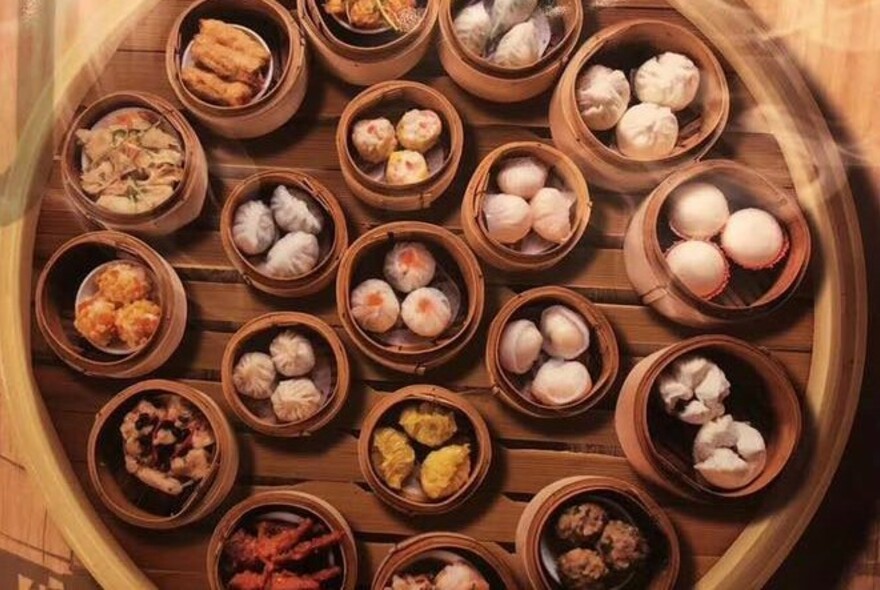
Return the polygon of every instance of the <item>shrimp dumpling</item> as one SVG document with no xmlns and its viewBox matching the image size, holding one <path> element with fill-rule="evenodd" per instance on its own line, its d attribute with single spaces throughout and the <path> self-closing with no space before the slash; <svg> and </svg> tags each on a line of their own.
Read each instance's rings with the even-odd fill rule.
<svg viewBox="0 0 880 590">
<path fill-rule="evenodd" d="M 420 152 L 411 150 L 402 150 L 393 152 L 388 159 L 385 176 L 387 183 L 393 185 L 404 185 L 417 183 L 428 178 L 430 174 L 427 162 L 424 157 Z"/>
<path fill-rule="evenodd" d="M 421 110 L 417 109 L 411 109 L 404 114 L 398 123 L 396 128 L 397 138 L 401 146 L 409 150 L 425 153 L 437 144 L 441 134 L 443 125 L 438 113 L 428 109 Z"/>
<path fill-rule="evenodd" d="M 572 229 L 570 210 L 573 202 L 572 196 L 553 187 L 544 187 L 529 201 L 532 214 L 532 228 L 541 238 L 556 244 L 563 244 L 571 237 Z"/>
<path fill-rule="evenodd" d="M 279 420 L 286 422 L 299 422 L 307 419 L 317 413 L 323 402 L 323 396 L 312 380 L 303 378 L 280 381 L 271 397 L 271 401 L 274 413 Z"/>
<path fill-rule="evenodd" d="M 377 279 L 368 279 L 357 286 L 352 292 L 350 298 L 350 305 L 352 316 L 359 326 L 365 330 L 375 333 L 384 333 L 391 329 L 397 322 L 400 312 L 400 303 L 390 285 L 384 281 Z"/>
<path fill-rule="evenodd" d="M 287 377 L 298 377 L 309 373 L 315 367 L 315 353 L 312 345 L 308 338 L 292 330 L 284 330 L 275 337 L 270 344 L 269 350 L 274 364 L 279 373 Z"/>
<path fill-rule="evenodd" d="M 443 292 L 435 288 L 427 287 L 422 287 L 410 293 L 404 300 L 401 306 L 401 317 L 408 328 L 417 335 L 429 338 L 435 337 L 443 333 L 448 327 L 452 321 L 452 309 L 449 300 Z"/>
<path fill-rule="evenodd" d="M 510 30 L 516 25 L 524 22 L 532 15 L 538 4 L 537 0 L 495 0 L 492 5 L 491 12 L 491 21 L 493 25 L 489 35 L 490 38 L 494 38 L 505 33 Z"/>
<path fill-rule="evenodd" d="M 398 291 L 407 293 L 430 284 L 434 277 L 436 269 L 436 262 L 434 257 L 425 245 L 417 242 L 399 242 L 386 254 L 384 264 L 384 275 L 388 282 Z"/>
<path fill-rule="evenodd" d="M 265 262 L 262 268 L 269 275 L 278 278 L 291 278 L 303 275 L 314 269 L 317 264 L 319 256 L 319 247 L 317 239 L 314 235 L 298 231 L 286 235 L 273 245 L 269 251 Z"/>
<path fill-rule="evenodd" d="M 493 57 L 493 62 L 502 67 L 513 68 L 523 67 L 537 62 L 540 57 L 540 47 L 537 27 L 531 20 L 516 25 L 505 34 L 499 42 Z"/>
<path fill-rule="evenodd" d="M 669 155 L 674 149 L 678 139 L 679 128 L 677 119 L 670 108 L 651 103 L 641 103 L 627 110 L 621 119 L 616 129 L 617 148 L 625 155 L 637 160 L 653 160 Z"/>
<path fill-rule="evenodd" d="M 317 235 L 321 233 L 324 223 L 324 219 L 321 209 L 312 197 L 304 191 L 279 185 L 274 190 L 270 205 L 275 221 L 281 229 L 290 232 L 300 231 Z"/>
<path fill-rule="evenodd" d="M 466 7 L 459 12 L 453 22 L 453 28 L 457 38 L 462 45 L 477 55 L 482 56 L 485 51 L 489 38 L 492 22 L 484 3 L 480 0 Z"/>
<path fill-rule="evenodd" d="M 263 352 L 248 352 L 241 356 L 234 367 L 232 378 L 235 389 L 239 394 L 256 399 L 266 399 L 270 397 L 275 388 L 276 376 L 276 369 L 271 357 Z"/>
<path fill-rule="evenodd" d="M 620 70 L 614 70 L 602 65 L 593 65 L 578 76 L 576 86 L 576 97 L 581 116 L 588 128 L 595 130 L 607 130 L 613 128 L 620 120 L 626 111 L 631 98 L 631 88 L 624 72 Z"/>
<path fill-rule="evenodd" d="M 499 166 L 496 176 L 496 182 L 503 193 L 514 195 L 530 200 L 539 190 L 545 187 L 549 173 L 549 167 L 542 161 L 533 157 L 516 157 L 503 160 Z"/>
<path fill-rule="evenodd" d="M 233 221 L 232 234 L 234 244 L 244 255 L 255 255 L 263 253 L 272 246 L 276 239 L 277 231 L 270 208 L 260 200 L 253 200 L 240 205 L 236 210 Z"/>
<path fill-rule="evenodd" d="M 354 124 L 352 131 L 352 142 L 361 158 L 371 163 L 377 164 L 385 161 L 397 147 L 397 139 L 393 124 L 386 118 L 360 120 Z"/>
<path fill-rule="evenodd" d="M 482 205 L 482 211 L 485 221 L 488 235 L 503 244 L 512 244 L 522 239 L 530 232 L 532 225 L 532 211 L 527 201 L 521 197 L 507 194 L 501 193 L 487 195 Z"/>
</svg>

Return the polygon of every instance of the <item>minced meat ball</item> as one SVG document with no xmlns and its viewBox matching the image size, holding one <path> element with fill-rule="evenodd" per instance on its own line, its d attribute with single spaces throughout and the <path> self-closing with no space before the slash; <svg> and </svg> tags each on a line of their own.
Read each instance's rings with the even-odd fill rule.
<svg viewBox="0 0 880 590">
<path fill-rule="evenodd" d="M 625 571 L 642 562 L 647 558 L 649 551 L 647 542 L 638 528 L 625 522 L 617 520 L 612 520 L 607 524 L 597 545 L 597 549 L 601 554 L 610 569 L 620 572 Z"/>
<path fill-rule="evenodd" d="M 585 503 L 571 506 L 563 511 L 556 523 L 556 534 L 562 540 L 574 545 L 582 545 L 594 542 L 602 532 L 608 521 L 608 514 L 602 506 L 594 503 Z"/>
<path fill-rule="evenodd" d="M 601 556 L 597 552 L 590 549 L 576 548 L 565 553 L 558 558 L 558 568 L 563 587 L 568 590 L 602 590 L 604 586 L 604 581 L 609 571 Z"/>
</svg>

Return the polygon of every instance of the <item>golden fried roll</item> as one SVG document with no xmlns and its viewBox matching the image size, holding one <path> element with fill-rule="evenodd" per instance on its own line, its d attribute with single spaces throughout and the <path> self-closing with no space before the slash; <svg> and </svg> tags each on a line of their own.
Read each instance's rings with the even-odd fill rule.
<svg viewBox="0 0 880 590">
<path fill-rule="evenodd" d="M 199 97 L 212 103 L 229 106 L 241 106 L 250 102 L 254 95 L 253 89 L 246 84 L 239 82 L 227 82 L 215 74 L 192 67 L 183 68 L 181 76 L 183 82 L 189 90 Z"/>
<path fill-rule="evenodd" d="M 265 47 L 244 31 L 222 21 L 214 19 L 201 19 L 200 24 L 200 33 L 212 39 L 217 43 L 248 55 L 261 61 L 264 66 L 270 61 L 270 54 Z"/>
<path fill-rule="evenodd" d="M 265 65 L 264 61 L 247 54 L 217 43 L 210 38 L 203 35 L 196 35 L 191 51 L 194 59 L 198 64 L 229 81 L 239 81 L 255 87 L 260 86 L 260 71 Z"/>
<path fill-rule="evenodd" d="M 378 5 L 374 0 L 355 0 L 348 5 L 348 14 L 349 22 L 355 27 L 362 29 L 375 29 L 380 27 L 384 24 L 384 20 L 379 10 Z"/>
</svg>

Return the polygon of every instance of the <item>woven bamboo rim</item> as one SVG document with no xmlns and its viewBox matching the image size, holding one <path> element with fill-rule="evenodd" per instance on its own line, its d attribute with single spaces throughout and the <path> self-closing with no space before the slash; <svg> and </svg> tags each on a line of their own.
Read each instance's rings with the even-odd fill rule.
<svg viewBox="0 0 880 590">
<path fill-rule="evenodd" d="M 590 300 L 567 288 L 552 286 L 545 286 L 532 289 L 516 295 L 505 303 L 494 318 L 488 332 L 485 353 L 485 362 L 494 393 L 506 404 L 516 410 L 530 416 L 541 418 L 553 418 L 568 417 L 583 413 L 596 405 L 608 392 L 615 383 L 620 366 L 620 356 L 618 344 L 613 328 L 603 312 Z M 588 395 L 574 403 L 557 406 L 545 405 L 523 395 L 516 384 L 500 362 L 500 343 L 504 329 L 510 321 L 524 317 L 523 310 L 529 307 L 538 306 L 548 307 L 556 304 L 565 305 L 582 316 L 590 329 L 590 347 L 585 354 L 598 357 L 601 369 L 598 375 L 593 376 L 593 385 Z"/>
<path fill-rule="evenodd" d="M 358 440 L 358 461 L 362 472 L 369 486 L 381 500 L 399 512 L 411 515 L 434 515 L 447 513 L 461 506 L 473 495 L 483 482 L 489 470 L 493 457 L 492 441 L 487 424 L 477 409 L 461 395 L 435 385 L 418 384 L 405 387 L 386 395 L 372 407 L 364 420 Z M 387 413 L 397 407 L 421 402 L 430 402 L 456 411 L 459 421 L 463 415 L 473 431 L 475 440 L 471 441 L 472 448 L 471 453 L 471 472 L 467 482 L 455 494 L 436 502 L 421 502 L 406 497 L 387 486 L 376 471 L 371 461 L 371 449 L 373 433 L 383 422 Z"/>
<path fill-rule="evenodd" d="M 543 566 L 540 548 L 542 533 L 548 525 L 548 521 L 562 506 L 578 497 L 593 494 L 611 494 L 624 498 L 629 506 L 636 509 L 640 514 L 633 515 L 635 520 L 650 523 L 659 535 L 666 541 L 666 560 L 661 564 L 654 564 L 655 571 L 646 590 L 669 590 L 675 587 L 681 560 L 679 541 L 672 522 L 659 505 L 644 491 L 624 481 L 615 478 L 596 476 L 577 476 L 559 480 L 542 489 L 528 504 L 518 523 L 516 534 L 516 551 L 523 564 L 527 578 L 534 589 L 552 590 L 559 587 L 547 574 Z"/>
<path fill-rule="evenodd" d="M 527 66 L 516 68 L 501 67 L 474 53 L 462 45 L 454 31 L 454 13 L 468 0 L 443 0 L 440 16 L 440 40 L 438 47 L 440 59 L 445 71 L 461 86 L 469 92 L 486 100 L 505 103 L 518 102 L 532 98 L 548 90 L 563 70 L 575 48 L 582 32 L 584 21 L 584 14 L 581 2 L 572 0 L 559 0 L 568 9 L 563 12 L 565 24 L 565 33 L 562 39 L 536 62 Z"/>
<path fill-rule="evenodd" d="M 391 586 L 391 581 L 395 573 L 400 572 L 419 560 L 422 556 L 433 551 L 442 550 L 466 552 L 461 557 L 466 559 L 468 554 L 476 556 L 492 569 L 493 574 L 502 581 L 504 590 L 517 590 L 521 587 L 509 565 L 500 555 L 504 550 L 496 546 L 483 543 L 465 535 L 449 532 L 432 532 L 414 536 L 392 547 L 379 565 L 371 586 L 371 590 L 384 590 Z"/>
<path fill-rule="evenodd" d="M 760 174 L 747 166 L 726 160 L 708 160 L 683 168 L 670 176 L 654 190 L 637 211 L 627 231 L 624 243 L 624 259 L 629 278 L 642 301 L 673 321 L 694 326 L 709 326 L 749 320 L 772 313 L 791 298 L 803 280 L 810 261 L 812 251 L 810 228 L 795 196 L 778 188 Z M 662 222 L 664 206 L 669 197 L 682 185 L 695 180 L 720 182 L 746 194 L 744 200 L 773 214 L 785 228 L 789 245 L 787 256 L 771 286 L 749 303 L 745 295 L 759 287 L 753 284 L 745 284 L 737 290 L 728 286 L 726 303 L 701 298 L 694 294 L 669 270 L 660 241 L 658 228 Z"/>
<path fill-rule="evenodd" d="M 332 505 L 319 497 L 288 487 L 278 487 L 272 489 L 256 493 L 234 506 L 227 512 L 216 526 L 208 544 L 206 564 L 209 587 L 213 590 L 222 590 L 226 587 L 222 582 L 219 571 L 220 562 L 224 543 L 238 527 L 240 523 L 253 513 L 266 509 L 278 507 L 280 512 L 286 509 L 310 513 L 334 530 L 344 531 L 344 537 L 340 545 L 343 561 L 343 578 L 339 588 L 343 590 L 354 590 L 357 584 L 358 556 L 353 533 L 344 516 Z"/>
<path fill-rule="evenodd" d="M 641 477 L 679 496 L 703 502 L 742 498 L 755 495 L 767 487 L 777 478 L 791 458 L 800 439 L 803 421 L 799 398 L 782 365 L 765 351 L 733 337 L 722 335 L 705 335 L 689 339 L 663 349 L 645 358 L 631 371 L 622 387 L 615 414 L 615 426 L 622 448 L 632 466 Z M 767 448 L 767 464 L 760 476 L 745 487 L 733 490 L 722 490 L 702 483 L 690 468 L 681 468 L 661 451 L 653 433 L 649 432 L 653 416 L 657 415 L 648 403 L 656 381 L 665 369 L 678 359 L 702 351 L 717 351 L 734 358 L 748 367 L 763 383 L 762 399 L 768 402 L 773 432 L 763 432 Z M 736 387 L 735 377 L 727 376 L 734 385 L 730 397 L 748 395 Z M 748 417 L 738 415 L 734 418 L 748 421 Z"/>
<path fill-rule="evenodd" d="M 198 390 L 181 383 L 160 379 L 153 379 L 140 382 L 127 388 L 112 398 L 97 414 L 89 436 L 87 454 L 89 477 L 98 496 L 104 504 L 115 516 L 132 525 L 153 530 L 168 530 L 182 527 L 200 520 L 218 508 L 230 492 L 238 475 L 239 449 L 233 430 L 219 406 L 209 396 Z M 168 393 L 178 395 L 196 407 L 208 420 L 216 441 L 210 474 L 198 484 L 179 513 L 168 516 L 157 515 L 140 508 L 125 495 L 110 469 L 101 457 L 101 452 L 107 450 L 102 441 L 107 428 L 118 430 L 124 412 L 133 407 L 137 400 L 147 395 Z"/>
<path fill-rule="evenodd" d="M 592 206 L 588 187 L 583 175 L 575 163 L 562 152 L 542 142 L 528 141 L 509 143 L 501 146 L 489 153 L 480 163 L 467 186 L 461 205 L 461 219 L 464 235 L 468 243 L 481 259 L 496 268 L 507 271 L 532 272 L 547 269 L 561 262 L 579 242 L 589 222 Z M 547 164 L 555 174 L 563 180 L 568 189 L 575 197 L 572 232 L 567 241 L 539 254 L 526 254 L 493 239 L 488 233 L 482 213 L 482 207 L 496 167 L 502 160 L 518 156 L 532 156 Z"/>
<path fill-rule="evenodd" d="M 227 256 L 246 283 L 264 292 L 283 297 L 300 297 L 313 294 L 325 288 L 334 279 L 339 262 L 348 245 L 348 232 L 344 211 L 333 193 L 315 178 L 299 170 L 278 168 L 266 170 L 249 176 L 238 183 L 228 196 L 221 211 L 220 230 L 222 244 Z M 331 233 L 330 247 L 312 270 L 302 275 L 289 278 L 272 277 L 262 272 L 243 255 L 235 244 L 232 234 L 235 214 L 239 206 L 251 200 L 269 201 L 271 190 L 275 185 L 293 186 L 306 192 L 318 203 L 325 215 L 325 227 L 322 233 Z"/>
<path fill-rule="evenodd" d="M 361 86 L 367 86 L 388 80 L 393 80 L 401 77 L 414 67 L 426 54 L 430 48 L 434 29 L 439 13 L 438 0 L 427 0 L 426 11 L 420 23 L 413 30 L 389 43 L 380 46 L 367 48 L 347 44 L 338 39 L 328 30 L 320 14 L 316 13 L 317 8 L 313 0 L 297 0 L 296 4 L 298 17 L 310 45 L 315 51 L 323 67 L 335 76 L 350 84 Z"/>
<path fill-rule="evenodd" d="M 165 64 L 167 79 L 179 101 L 203 124 L 218 134 L 233 138 L 252 138 L 267 134 L 281 126 L 293 116 L 304 100 L 308 78 L 308 64 L 306 43 L 290 11 L 274 0 L 199 0 L 191 5 L 179 15 L 172 26 L 166 45 Z M 223 18 L 228 12 L 236 16 L 247 13 L 272 23 L 281 37 L 278 44 L 271 39 L 264 39 L 271 48 L 278 51 L 272 55 L 279 73 L 265 94 L 247 105 L 237 106 L 225 106 L 212 104 L 196 96 L 187 89 L 180 79 L 180 57 L 191 36 L 184 39 L 184 32 L 198 18 L 204 16 Z"/>
<path fill-rule="evenodd" d="M 196 134 L 184 117 L 169 102 L 158 96 L 141 92 L 126 91 L 106 95 L 88 106 L 73 122 L 69 128 L 64 140 L 61 153 L 61 165 L 62 181 L 66 192 L 76 209 L 89 220 L 102 227 L 147 236 L 158 236 L 168 234 L 193 221 L 201 211 L 207 192 L 207 164 L 202 147 Z M 158 115 L 174 130 L 181 142 L 183 153 L 183 167 L 182 178 L 169 198 L 153 210 L 134 214 L 124 214 L 107 210 L 99 206 L 82 188 L 80 179 L 81 165 L 81 152 L 76 135 L 77 129 L 90 128 L 104 116 L 125 108 L 143 109 Z"/>
<path fill-rule="evenodd" d="M 124 379 L 142 376 L 159 368 L 171 357 L 183 338 L 187 317 L 187 299 L 182 283 L 174 270 L 162 257 L 146 244 L 133 236 L 113 231 L 98 231 L 84 234 L 70 240 L 57 249 L 41 271 L 35 293 L 35 316 L 41 333 L 55 354 L 73 369 L 90 376 Z M 65 330 L 63 317 L 66 305 L 59 301 L 59 297 L 67 298 L 73 314 L 75 292 L 84 277 L 101 262 L 91 261 L 88 270 L 84 269 L 76 284 L 55 286 L 55 281 L 64 279 L 58 276 L 67 269 L 68 258 L 81 255 L 86 249 L 100 249 L 114 252 L 112 260 L 122 256 L 135 261 L 147 268 L 154 279 L 154 294 L 162 310 L 162 316 L 154 334 L 147 344 L 125 356 L 115 357 L 111 360 L 101 360 L 88 356 L 85 349 L 70 338 Z"/>
<path fill-rule="evenodd" d="M 475 256 L 462 240 L 444 228 L 423 222 L 406 221 L 389 223 L 370 230 L 355 241 L 344 254 L 339 266 L 336 285 L 336 297 L 337 311 L 344 329 L 352 341 L 362 353 L 382 365 L 404 373 L 421 374 L 447 362 L 455 356 L 472 340 L 481 322 L 485 301 L 485 288 L 483 275 Z M 353 280 L 358 264 L 376 249 L 398 241 L 413 241 L 422 242 L 444 250 L 455 262 L 463 279 L 467 297 L 462 297 L 462 303 L 467 302 L 467 311 L 465 319 L 457 332 L 444 337 L 431 347 L 413 350 L 400 345 L 386 345 L 378 341 L 360 327 L 352 316 L 350 306 L 350 294 L 354 287 Z"/>
<path fill-rule="evenodd" d="M 699 159 L 711 148 L 723 132 L 729 116 L 730 100 L 728 84 L 721 64 L 708 44 L 695 34 L 680 26 L 663 21 L 648 19 L 632 19 L 603 29 L 587 41 L 570 61 L 557 87 L 551 102 L 549 120 L 554 141 L 559 148 L 574 158 L 592 181 L 603 187 L 618 190 L 643 190 L 651 187 L 680 166 Z M 634 43 L 643 43 L 650 46 L 655 54 L 665 51 L 674 51 L 685 54 L 695 62 L 701 73 L 701 89 L 696 100 L 702 113 L 699 131 L 675 148 L 669 155 L 650 161 L 644 161 L 631 158 L 605 144 L 586 125 L 577 108 L 576 91 L 578 74 L 603 51 L 620 51 L 619 47 Z M 637 68 L 641 63 L 626 64 L 631 68 Z"/>
<path fill-rule="evenodd" d="M 366 203 L 377 208 L 396 211 L 409 211 L 428 208 L 451 184 L 458 170 L 463 150 L 463 126 L 460 116 L 450 101 L 439 91 L 420 83 L 405 81 L 391 81 L 372 86 L 358 95 L 347 104 L 338 123 L 336 134 L 336 146 L 343 178 L 354 195 Z M 417 183 L 399 186 L 392 185 L 373 179 L 357 165 L 350 143 L 350 135 L 353 124 L 379 107 L 405 103 L 408 107 L 434 110 L 442 120 L 449 144 L 445 165 L 426 179 Z"/>
<path fill-rule="evenodd" d="M 293 437 L 310 435 L 330 422 L 344 406 L 348 397 L 351 375 L 351 367 L 345 347 L 336 332 L 325 322 L 314 316 L 296 312 L 277 312 L 263 315 L 244 324 L 227 343 L 221 363 L 221 380 L 224 397 L 237 416 L 250 427 L 260 433 L 272 436 Z M 235 365 L 241 354 L 248 351 L 248 345 L 253 338 L 270 331 L 286 329 L 303 329 L 309 335 L 318 337 L 329 347 L 332 357 L 335 384 L 326 401 L 319 411 L 305 420 L 297 422 L 280 423 L 264 419 L 256 415 L 248 408 L 235 388 L 232 378 Z M 268 348 L 262 352 L 268 353 Z"/>
</svg>

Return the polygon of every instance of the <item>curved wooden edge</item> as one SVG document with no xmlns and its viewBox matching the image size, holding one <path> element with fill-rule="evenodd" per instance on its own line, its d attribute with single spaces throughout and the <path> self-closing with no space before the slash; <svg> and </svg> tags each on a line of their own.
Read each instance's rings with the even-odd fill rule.
<svg viewBox="0 0 880 590">
<path fill-rule="evenodd" d="M 868 312 L 865 260 L 858 219 L 843 163 L 823 115 L 802 76 L 784 50 L 771 40 L 768 31 L 742 0 L 719 3 L 709 0 L 670 0 L 670 4 L 701 30 L 728 60 L 762 109 L 771 132 L 776 136 L 793 178 L 798 198 L 813 227 L 813 237 L 824 262 L 824 276 L 816 288 L 813 361 L 804 401 L 812 422 L 813 454 L 800 466 L 799 473 L 787 473 L 766 499 L 766 516 L 750 523 L 712 569 L 699 582 L 697 587 L 730 590 L 762 587 L 778 568 L 813 517 L 830 484 L 848 440 L 858 403 L 865 361 Z M 834 390 L 838 395 L 825 395 Z"/>
<path fill-rule="evenodd" d="M 40 165 L 51 148 L 54 117 L 59 116 L 59 123 L 67 122 L 89 87 L 126 35 L 131 24 L 155 6 L 159 0 L 136 1 L 102 4 L 101 9 L 89 14 L 89 24 L 69 46 L 71 50 L 57 57 L 52 70 L 26 78 L 36 86 L 28 89 L 38 100 L 28 105 L 30 117 L 21 133 L 14 165 L 7 172 L 0 187 L 0 250 L 5 258 L 0 267 L 0 285 L 9 286 L 0 290 L 0 314 L 3 330 L 0 346 L 0 385 L 5 393 L 5 407 L 10 417 L 10 423 L 30 476 L 42 495 L 52 519 L 78 558 L 103 587 L 148 590 L 156 587 L 129 557 L 100 519 L 80 485 L 55 430 L 32 373 L 30 352 L 30 294 L 32 255 L 39 209 L 39 195 L 47 180 L 49 168 Z M 39 12 L 54 10 L 58 21 L 82 17 L 77 3 L 42 3 L 36 6 Z M 51 26 L 30 26 L 32 47 L 52 47 L 52 17 L 46 17 Z M 107 38 L 96 35 L 94 31 L 114 31 Z"/>
</svg>

